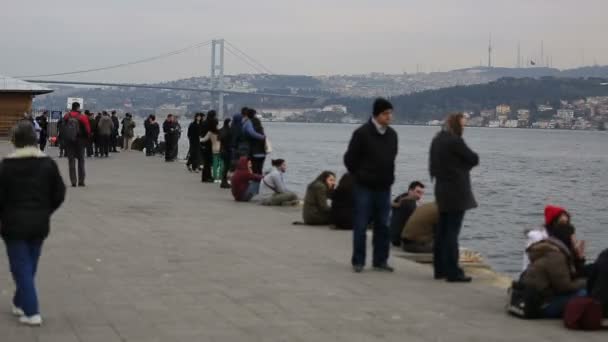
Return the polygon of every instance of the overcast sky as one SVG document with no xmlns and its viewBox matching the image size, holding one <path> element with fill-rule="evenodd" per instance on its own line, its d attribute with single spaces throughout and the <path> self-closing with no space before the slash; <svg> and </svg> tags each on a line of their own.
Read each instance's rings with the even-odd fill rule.
<svg viewBox="0 0 608 342">
<path fill-rule="evenodd" d="M 0 12 L 0 74 L 15 76 L 45 74 L 106 66 L 156 55 L 215 38 L 224 38 L 254 57 L 275 73 L 311 75 L 414 72 L 419 64 L 421 71 L 446 70 L 487 63 L 488 36 L 492 32 L 495 66 L 515 66 L 517 53 L 517 42 L 521 41 L 522 55 L 535 60 L 539 60 L 541 40 L 545 46 L 545 55 L 551 55 L 555 67 L 564 68 L 593 63 L 608 64 L 607 22 L 608 0 L 313 0 L 97 0 L 46 0 L 12 1 L 6 0 Z M 119 69 L 57 79 L 135 82 L 168 80 L 209 74 L 210 48 L 205 47 L 160 61 Z M 226 53 L 226 74 L 253 73 L 255 69 Z"/>
</svg>

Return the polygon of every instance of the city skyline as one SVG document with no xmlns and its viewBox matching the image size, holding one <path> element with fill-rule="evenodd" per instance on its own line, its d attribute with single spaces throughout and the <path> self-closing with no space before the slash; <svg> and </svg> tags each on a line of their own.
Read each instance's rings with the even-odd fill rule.
<svg viewBox="0 0 608 342">
<path fill-rule="evenodd" d="M 132 0 L 127 3 L 112 1 L 96 3 L 68 0 L 60 0 L 50 3 L 40 1 L 13 3 L 0 13 L 0 29 L 7 34 L 0 36 L 4 54 L 0 64 L 0 73 L 13 76 L 47 74 L 123 63 L 177 49 L 214 38 L 226 38 L 260 61 L 276 74 L 299 74 L 314 75 L 417 72 L 443 71 L 488 64 L 488 34 L 492 35 L 492 66 L 514 67 L 518 64 L 529 65 L 532 60 L 538 65 L 550 64 L 558 69 L 595 64 L 608 64 L 608 47 L 602 45 L 602 34 L 608 26 L 600 16 L 608 10 L 608 4 L 599 0 L 584 0 L 585 6 L 565 0 L 515 0 L 510 2 L 471 0 L 454 3 L 447 1 L 350 0 L 266 1 L 226 1 L 222 2 L 179 0 L 171 2 Z M 207 46 L 178 56 L 132 67 L 70 77 L 74 80 L 137 82 L 155 82 L 209 74 L 210 52 Z M 253 73 L 257 70 L 230 56 L 226 56 L 226 74 Z"/>
</svg>

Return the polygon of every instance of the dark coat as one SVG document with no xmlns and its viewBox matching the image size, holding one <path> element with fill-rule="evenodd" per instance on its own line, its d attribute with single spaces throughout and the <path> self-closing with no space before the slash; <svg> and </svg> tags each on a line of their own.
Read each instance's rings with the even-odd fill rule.
<svg viewBox="0 0 608 342">
<path fill-rule="evenodd" d="M 435 196 L 440 212 L 458 212 L 476 208 L 477 204 L 472 191 L 470 177 L 470 170 L 479 164 L 479 156 L 469 148 L 464 141 L 463 138 L 445 131 L 442 131 L 435 136 L 432 142 L 430 152 L 430 172 L 431 178 L 435 180 Z"/>
<path fill-rule="evenodd" d="M 250 146 L 250 152 L 251 156 L 258 155 L 266 155 L 266 147 L 265 140 L 261 140 L 252 138 L 253 137 L 248 137 L 249 142 Z M 252 123 L 254 129 L 258 134 L 265 135 L 265 132 L 260 119 L 254 117 L 250 119 Z"/>
<path fill-rule="evenodd" d="M 527 249 L 527 253 L 530 259 L 530 264 L 527 269 L 523 274 L 521 280 L 524 284 L 540 292 L 545 303 L 550 302 L 555 296 L 569 294 L 585 288 L 587 281 L 583 278 L 575 278 L 576 272 L 576 267 L 574 258 L 566 246 L 558 240 L 553 238 L 550 238 L 536 243 L 532 245 Z"/>
<path fill-rule="evenodd" d="M 354 175 L 357 183 L 373 190 L 380 191 L 388 191 L 394 182 L 395 178 L 395 160 L 398 150 L 398 140 L 396 132 L 389 126 L 384 134 L 380 134 L 371 120 L 357 129 L 353 134 L 349 144 L 348 149 L 344 157 L 344 163 L 349 172 Z"/>
<path fill-rule="evenodd" d="M 188 127 L 187 135 L 190 143 L 192 145 L 200 144 L 200 139 L 202 135 L 202 123 L 198 123 L 194 120 Z"/>
<path fill-rule="evenodd" d="M 0 234 L 4 240 L 35 240 L 44 239 L 48 236 L 50 228 L 50 217 L 59 207 L 63 203 L 66 189 L 58 168 L 55 161 L 34 148 L 18 149 L 14 154 L 4 159 L 0 165 Z"/>
<path fill-rule="evenodd" d="M 325 225 L 330 223 L 331 208 L 328 203 L 329 197 L 329 190 L 326 184 L 320 180 L 316 180 L 307 187 L 307 189 L 304 200 L 303 211 L 303 219 L 305 224 L 312 225 Z"/>
<path fill-rule="evenodd" d="M 409 198 L 407 192 L 397 197 L 393 202 L 392 214 L 391 215 L 390 230 L 391 242 L 398 247 L 401 243 L 402 232 L 409 218 L 413 214 L 417 207 L 417 203 L 415 199 Z"/>
<path fill-rule="evenodd" d="M 338 229 L 342 229 L 353 230 L 354 203 L 354 197 L 353 193 L 354 183 L 354 177 L 348 173 L 343 175 L 332 195 L 331 214 L 331 221 Z"/>
<path fill-rule="evenodd" d="M 608 249 L 602 252 L 593 266 L 588 283 L 588 293 L 602 304 L 605 317 L 608 317 Z"/>
<path fill-rule="evenodd" d="M 145 130 L 145 134 L 146 138 L 156 141 L 157 140 L 160 133 L 160 127 L 157 121 L 153 122 L 151 120 L 147 119 L 144 123 Z"/>
<path fill-rule="evenodd" d="M 120 124 L 119 120 L 117 116 L 111 116 L 112 121 L 113 125 L 113 135 L 118 136 L 118 132 L 119 130 Z"/>
</svg>

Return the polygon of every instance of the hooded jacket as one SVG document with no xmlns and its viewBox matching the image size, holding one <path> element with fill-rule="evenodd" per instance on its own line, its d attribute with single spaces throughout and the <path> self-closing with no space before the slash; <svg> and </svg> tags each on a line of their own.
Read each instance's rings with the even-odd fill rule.
<svg viewBox="0 0 608 342">
<path fill-rule="evenodd" d="M 472 191 L 470 177 L 470 170 L 479 164 L 479 156 L 467 146 L 463 138 L 444 130 L 438 133 L 433 140 L 431 145 L 430 154 L 429 169 L 431 178 L 435 180 L 435 195 L 438 206 L 440 212 L 460 212 L 478 207 Z"/>
<path fill-rule="evenodd" d="M 80 113 L 80 112 L 76 111 L 72 111 L 68 113 L 63 117 L 63 121 L 65 122 L 71 117 L 76 118 L 80 123 L 81 128 L 81 132 L 85 136 L 81 138 L 87 140 L 91 135 L 92 134 L 90 122 L 87 116 Z"/>
<path fill-rule="evenodd" d="M 233 196 L 236 201 L 241 200 L 246 193 L 249 186 L 249 181 L 261 181 L 264 176 L 260 175 L 254 174 L 249 170 L 248 165 L 249 160 L 245 157 L 241 157 L 238 162 L 235 172 L 232 176 L 231 183 L 231 188 Z"/>
<path fill-rule="evenodd" d="M 527 252 L 530 259 L 530 264 L 525 272 L 523 273 L 521 281 L 527 286 L 533 288 L 541 293 L 545 303 L 550 302 L 552 298 L 558 295 L 568 294 L 585 288 L 587 281 L 583 278 L 575 278 L 576 271 L 575 260 L 567 246 L 557 239 L 551 237 L 534 244 L 528 248 Z"/>
<path fill-rule="evenodd" d="M 424 243 L 434 242 L 434 230 L 439 220 L 439 213 L 437 205 L 435 202 L 429 202 L 418 206 L 408 220 L 402 233 L 401 237 L 413 241 Z"/>
<path fill-rule="evenodd" d="M 113 123 L 110 117 L 106 115 L 102 116 L 99 120 L 98 127 L 98 134 L 101 136 L 111 136 L 111 135 L 113 131 Z"/>
<path fill-rule="evenodd" d="M 0 163 L 0 234 L 4 240 L 42 240 L 48 236 L 50 228 L 50 217 L 59 207 L 63 203 L 65 196 L 65 185 L 55 162 L 35 147 L 25 147 L 17 150 L 6 158 Z"/>
<path fill-rule="evenodd" d="M 545 226 L 540 227 L 536 229 L 531 229 L 524 231 L 527 239 L 526 244 L 526 250 L 533 244 L 545 239 L 549 237 L 547 232 L 546 227 L 550 225 L 562 214 L 566 214 L 570 216 L 568 212 L 564 208 L 557 206 L 551 205 L 547 205 L 544 210 L 545 222 Z M 529 258 L 527 252 L 524 252 L 523 263 L 523 270 L 525 271 L 529 264 Z"/>
<path fill-rule="evenodd" d="M 305 195 L 303 209 L 303 219 L 305 224 L 312 225 L 322 225 L 330 223 L 331 208 L 328 203 L 329 195 L 328 197 L 329 190 L 326 184 L 320 180 L 316 180 L 309 185 Z"/>
</svg>

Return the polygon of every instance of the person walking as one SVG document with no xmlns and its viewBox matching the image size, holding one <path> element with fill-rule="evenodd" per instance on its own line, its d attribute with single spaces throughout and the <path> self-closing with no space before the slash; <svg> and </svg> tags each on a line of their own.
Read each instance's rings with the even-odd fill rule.
<svg viewBox="0 0 608 342">
<path fill-rule="evenodd" d="M 94 157 L 98 157 L 102 156 L 101 150 L 102 141 L 101 143 L 100 135 L 98 129 L 99 121 L 100 121 L 102 117 L 102 113 L 98 112 L 94 119 L 94 125 L 93 123 L 91 130 L 92 128 L 94 147 Z"/>
<path fill-rule="evenodd" d="M 191 172 L 200 172 L 201 152 L 201 136 L 203 121 L 204 113 L 196 113 L 193 121 L 189 125 L 187 133 L 189 144 L 188 160 L 186 164 L 187 169 Z"/>
<path fill-rule="evenodd" d="M 132 116 L 130 113 L 126 113 L 125 117 L 123 120 L 122 124 L 123 150 L 127 151 L 131 150 L 131 145 L 133 141 L 134 135 L 134 129 L 136 126 L 135 122 L 133 121 Z"/>
<path fill-rule="evenodd" d="M 40 128 L 39 140 L 38 143 L 41 151 L 44 151 L 47 143 L 48 135 L 48 111 L 44 111 L 41 115 L 36 118 L 36 122 L 37 122 Z"/>
<path fill-rule="evenodd" d="M 113 130 L 113 124 L 111 119 L 107 112 L 104 112 L 98 123 L 98 136 L 97 140 L 99 145 L 99 157 L 109 157 L 110 145 L 111 137 Z"/>
<path fill-rule="evenodd" d="M 430 151 L 430 177 L 435 180 L 435 196 L 439 211 L 439 221 L 434 235 L 434 252 L 433 262 L 435 279 L 445 279 L 449 282 L 471 282 L 471 278 L 465 275 L 463 270 L 459 266 L 459 247 L 458 240 L 464 217 L 466 211 L 478 207 L 472 191 L 470 177 L 470 170 L 479 164 L 479 156 L 469 148 L 462 137 L 466 121 L 464 114 L 458 113 L 447 116 L 445 127 L 432 140 Z"/>
<path fill-rule="evenodd" d="M 372 263 L 375 270 L 380 271 L 393 272 L 394 270 L 388 263 L 390 245 L 389 240 L 389 217 L 391 205 L 391 187 L 395 179 L 395 161 L 398 150 L 398 135 L 390 126 L 393 114 L 393 105 L 385 99 L 377 98 L 373 105 L 373 114 L 369 121 L 357 129 L 353 134 L 344 157 L 345 166 L 355 179 L 355 183 L 353 192 L 355 204 L 353 235 L 353 253 L 351 262 L 355 273 L 363 272 L 366 260 L 366 233 L 369 223 L 373 224 L 373 258 Z"/>
<path fill-rule="evenodd" d="M 160 133 L 160 129 L 159 125 L 156 121 L 155 115 L 149 115 L 148 119 L 144 122 L 145 132 L 145 140 L 146 156 L 154 156 L 156 152 L 156 149 L 158 145 L 158 137 Z"/>
<path fill-rule="evenodd" d="M 18 122 L 12 132 L 12 142 L 17 150 L 0 163 L 0 221 L 2 225 L 0 233 L 6 247 L 10 268 L 16 287 L 14 296 L 12 313 L 17 316 L 21 324 L 39 327 L 43 322 L 39 307 L 38 296 L 35 281 L 39 259 L 44 241 L 49 234 L 49 224 L 51 215 L 57 210 L 64 201 L 66 189 L 57 164 L 37 147 L 38 140 L 29 122 Z"/>
<path fill-rule="evenodd" d="M 72 111 L 65 115 L 62 131 L 63 138 L 66 145 L 66 149 L 68 157 L 70 179 L 72 187 L 78 186 L 85 187 L 85 149 L 90 138 L 91 134 L 90 124 L 87 116 L 80 113 L 80 105 L 77 101 L 72 104 Z M 78 162 L 78 174 L 76 174 L 76 159 Z"/>
<path fill-rule="evenodd" d="M 118 140 L 120 124 L 118 117 L 116 115 L 116 111 L 112 111 L 111 114 L 111 119 L 113 123 L 113 132 L 111 138 L 111 152 L 116 153 L 118 153 L 117 147 L 118 145 Z"/>
</svg>

